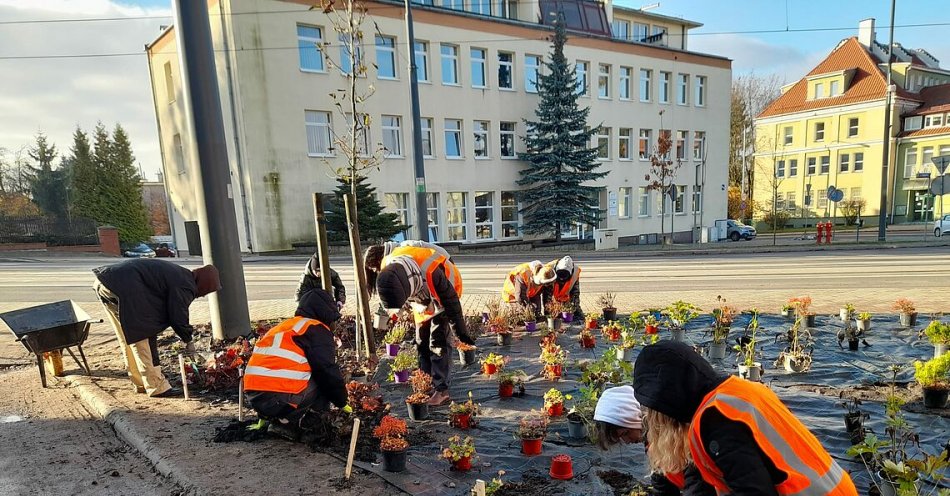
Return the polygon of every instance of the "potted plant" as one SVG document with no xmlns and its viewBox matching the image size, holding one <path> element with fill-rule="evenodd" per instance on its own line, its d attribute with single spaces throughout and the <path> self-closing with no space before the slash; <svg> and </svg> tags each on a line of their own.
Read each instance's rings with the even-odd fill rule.
<svg viewBox="0 0 950 496">
<path fill-rule="evenodd" d="M 783 305 L 780 314 L 785 318 L 792 318 L 794 315 L 794 310 L 792 306 L 787 303 Z"/>
<path fill-rule="evenodd" d="M 409 446 L 408 442 L 405 438 L 408 432 L 406 422 L 402 420 L 386 414 L 381 420 L 380 424 L 373 430 L 373 436 L 380 440 L 380 448 L 383 458 L 383 467 L 386 472 L 401 472 L 405 470 L 406 460 L 406 452 Z"/>
<path fill-rule="evenodd" d="M 474 441 L 471 437 L 467 436 L 464 439 L 460 436 L 456 435 L 448 438 L 448 447 L 443 449 L 442 457 L 450 462 L 453 470 L 462 471 L 464 472 L 470 470 L 472 466 L 472 458 L 476 455 L 476 451 Z"/>
<path fill-rule="evenodd" d="M 577 310 L 571 302 L 565 302 L 561 304 L 561 318 L 564 323 L 572 323 L 574 319 L 574 312 Z"/>
<path fill-rule="evenodd" d="M 713 320 L 712 327 L 712 341 L 709 347 L 709 358 L 713 360 L 721 360 L 725 358 L 726 352 L 726 343 L 734 320 L 737 314 L 735 307 L 727 305 L 725 298 L 717 295 L 718 307 L 712 311 Z"/>
<path fill-rule="evenodd" d="M 699 316 L 702 310 L 693 304 L 682 301 L 676 301 L 666 308 L 666 313 L 668 320 L 668 326 L 671 332 L 671 339 L 675 341 L 685 341 L 685 326 L 692 320 Z"/>
<path fill-rule="evenodd" d="M 615 321 L 609 321 L 602 329 L 602 333 L 608 341 L 619 341 L 623 330 L 623 326 L 619 322 Z"/>
<path fill-rule="evenodd" d="M 528 456 L 539 455 L 542 451 L 542 446 L 549 421 L 547 417 L 540 411 L 532 410 L 521 418 L 516 436 L 522 443 L 522 453 Z"/>
<path fill-rule="evenodd" d="M 594 329 L 598 328 L 599 324 L 600 314 L 588 314 L 585 319 L 585 329 Z"/>
<path fill-rule="evenodd" d="M 579 340 L 583 348 L 588 349 L 594 348 L 596 344 L 596 339 L 591 329 L 586 328 L 580 331 Z"/>
<path fill-rule="evenodd" d="M 816 323 L 815 321 L 816 317 L 815 313 L 811 311 L 810 307 L 812 303 L 812 300 L 810 296 L 804 296 L 790 299 L 787 304 L 791 305 L 795 312 L 796 318 L 802 320 L 804 325 L 808 328 L 814 328 Z"/>
<path fill-rule="evenodd" d="M 508 346 L 511 344 L 512 334 L 512 327 L 510 323 L 511 315 L 499 315 L 492 318 L 489 328 L 490 331 L 496 334 L 497 344 L 500 346 Z"/>
<path fill-rule="evenodd" d="M 472 427 L 476 424 L 476 420 L 479 410 L 479 405 L 474 402 L 472 393 L 468 392 L 468 400 L 463 403 L 459 403 L 451 402 L 449 409 L 449 424 L 453 427 L 466 430 Z"/>
<path fill-rule="evenodd" d="M 386 356 L 392 358 L 396 357 L 400 349 L 400 343 L 402 343 L 405 338 L 407 330 L 401 323 L 398 323 L 386 333 L 383 339 L 383 344 L 384 342 Z"/>
<path fill-rule="evenodd" d="M 579 389 L 580 398 L 574 401 L 567 415 L 568 425 L 569 437 L 576 440 L 587 438 L 590 432 L 588 426 L 593 425 L 593 417 L 600 391 L 595 388 L 587 386 Z"/>
<path fill-rule="evenodd" d="M 549 330 L 542 335 L 539 343 L 542 348 L 553 344 L 557 344 L 558 332 Z"/>
<path fill-rule="evenodd" d="M 396 383 L 408 383 L 410 371 L 418 365 L 418 355 L 415 349 L 411 348 L 401 350 L 393 360 L 391 365 L 390 378 Z"/>
<path fill-rule="evenodd" d="M 552 300 L 545 305 L 547 318 L 547 328 L 551 331 L 557 331 L 561 329 L 562 323 L 563 304 L 556 300 Z"/>
<path fill-rule="evenodd" d="M 797 317 L 792 326 L 786 333 L 776 336 L 776 343 L 783 340 L 789 344 L 786 347 L 780 354 L 775 364 L 776 367 L 783 365 L 786 371 L 796 373 L 804 372 L 808 370 L 812 362 L 813 340 L 810 331 L 801 329 L 803 318 Z"/>
<path fill-rule="evenodd" d="M 600 296 L 599 301 L 600 305 L 602 308 L 602 314 L 605 321 L 609 321 L 616 320 L 617 314 L 617 308 L 614 306 L 616 294 L 611 292 L 606 292 Z"/>
<path fill-rule="evenodd" d="M 936 320 L 934 320 L 925 328 L 924 332 L 929 340 L 934 346 L 934 358 L 941 356 L 947 352 L 948 345 L 950 345 L 950 325 Z"/>
<path fill-rule="evenodd" d="M 869 419 L 869 414 L 860 410 L 861 400 L 857 398 L 851 398 L 840 404 L 847 410 L 844 416 L 845 427 L 851 441 L 852 445 L 861 443 L 865 437 L 864 420 Z"/>
<path fill-rule="evenodd" d="M 861 331 L 865 333 L 869 331 L 872 317 L 872 313 L 865 311 L 857 315 L 856 323 L 856 327 Z"/>
<path fill-rule="evenodd" d="M 432 395 L 433 389 L 431 376 L 420 369 L 416 369 L 412 374 L 410 378 L 410 385 L 412 389 L 412 393 L 406 399 L 407 406 L 410 420 L 419 421 L 427 419 L 429 414 L 429 408 L 428 401 Z"/>
<path fill-rule="evenodd" d="M 461 365 L 466 366 L 476 362 L 476 353 L 477 347 L 473 345 L 469 345 L 459 341 L 456 345 Z"/>
<path fill-rule="evenodd" d="M 846 303 L 844 307 L 840 308 L 839 313 L 839 318 L 843 321 L 847 321 L 853 319 L 855 314 L 855 306 L 851 303 Z"/>
<path fill-rule="evenodd" d="M 527 374 L 520 370 L 514 370 L 516 371 L 503 372 L 498 376 L 499 397 L 504 398 L 509 398 L 515 395 L 516 388 L 518 391 L 517 395 L 522 396 L 525 391 L 524 382 L 527 378 Z"/>
<path fill-rule="evenodd" d="M 621 334 L 621 339 L 619 344 L 614 348 L 616 356 L 619 361 L 633 361 L 634 358 L 631 352 L 635 347 L 637 343 L 637 339 L 633 330 L 628 329 L 624 329 Z"/>
<path fill-rule="evenodd" d="M 551 345 L 541 350 L 540 360 L 544 367 L 544 376 L 549 380 L 558 380 L 562 376 L 563 370 L 563 364 L 566 359 L 566 352 L 558 345 Z"/>
<path fill-rule="evenodd" d="M 490 376 L 495 374 L 501 370 L 507 362 L 508 358 L 504 356 L 493 353 L 489 353 L 482 361 L 483 373 Z"/>
<path fill-rule="evenodd" d="M 549 417 L 560 417 L 564 412 L 564 399 L 571 399 L 569 395 L 567 396 L 563 395 L 560 391 L 555 388 L 552 388 L 543 395 L 544 405 L 544 410 Z"/>
<path fill-rule="evenodd" d="M 892 309 L 900 311 L 900 324 L 904 327 L 911 327 L 916 325 L 917 313 L 915 305 L 912 301 L 906 298 L 900 298 L 893 304 Z"/>
<path fill-rule="evenodd" d="M 921 386 L 923 390 L 923 400 L 925 408 L 945 408 L 950 390 L 950 355 L 945 354 L 929 360 L 925 362 L 917 361 L 914 362 L 915 374 L 915 378 Z"/>
<path fill-rule="evenodd" d="M 529 304 L 525 305 L 519 305 L 516 313 L 520 321 L 524 324 L 526 332 L 533 332 L 537 330 L 537 315 L 533 306 Z"/>
<path fill-rule="evenodd" d="M 647 335 L 654 335 L 658 334 L 659 330 L 659 320 L 654 314 L 650 313 L 645 313 L 642 318 L 644 326 L 644 333 Z"/>
<path fill-rule="evenodd" d="M 842 347 L 842 343 L 846 340 L 848 341 L 848 346 L 850 351 L 857 351 L 859 348 L 860 338 L 865 334 L 861 330 L 854 326 L 850 320 L 846 320 L 845 323 L 845 328 L 837 333 L 839 347 Z"/>
<path fill-rule="evenodd" d="M 763 369 L 761 363 L 756 361 L 758 355 L 756 347 L 757 343 L 756 337 L 759 326 L 758 321 L 758 310 L 754 308 L 749 311 L 751 317 L 749 323 L 746 327 L 745 334 L 738 339 L 738 343 L 734 348 L 738 353 L 740 362 L 738 367 L 739 369 L 738 377 L 752 381 L 761 381 Z"/>
</svg>

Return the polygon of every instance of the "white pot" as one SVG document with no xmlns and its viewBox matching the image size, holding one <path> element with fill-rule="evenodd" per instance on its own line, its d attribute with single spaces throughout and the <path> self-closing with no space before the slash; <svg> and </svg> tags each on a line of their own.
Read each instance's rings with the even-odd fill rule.
<svg viewBox="0 0 950 496">
<path fill-rule="evenodd" d="M 864 332 L 868 332 L 870 328 L 871 321 L 872 320 L 869 319 L 865 320 L 856 320 L 856 326 L 858 330 Z"/>
<path fill-rule="evenodd" d="M 934 358 L 938 358 L 943 355 L 947 353 L 948 349 L 948 345 L 943 343 L 938 344 L 934 344 Z"/>
<path fill-rule="evenodd" d="M 784 367 L 786 371 L 793 373 L 798 373 L 806 371 L 810 365 L 810 360 L 796 360 L 794 356 L 788 355 L 784 355 Z"/>
<path fill-rule="evenodd" d="M 753 366 L 741 365 L 738 366 L 739 371 L 738 376 L 745 379 L 752 381 L 761 381 L 762 371 L 762 367 L 760 362 L 754 362 Z"/>
<path fill-rule="evenodd" d="M 634 362 L 633 348 L 624 348 L 619 345 L 616 349 L 616 358 L 620 361 Z"/>
<path fill-rule="evenodd" d="M 671 338 L 673 341 L 677 341 L 681 342 L 685 341 L 685 329 L 674 328 L 670 330 L 671 334 Z"/>
<path fill-rule="evenodd" d="M 845 308 L 841 308 L 839 311 L 839 316 L 841 321 L 847 321 L 851 320 L 852 314 L 852 312 Z"/>
</svg>

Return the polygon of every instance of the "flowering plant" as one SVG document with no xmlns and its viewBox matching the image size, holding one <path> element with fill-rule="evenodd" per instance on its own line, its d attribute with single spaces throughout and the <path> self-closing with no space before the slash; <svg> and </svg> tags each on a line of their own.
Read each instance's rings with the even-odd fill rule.
<svg viewBox="0 0 950 496">
<path fill-rule="evenodd" d="M 900 298 L 895 301 L 891 309 L 897 310 L 903 313 L 911 314 L 916 312 L 916 308 L 914 303 L 910 300 L 906 298 Z"/>
<path fill-rule="evenodd" d="M 451 415 L 466 415 L 476 416 L 479 411 L 479 405 L 474 402 L 472 392 L 468 391 L 468 400 L 463 403 L 450 402 L 449 411 Z"/>
<path fill-rule="evenodd" d="M 504 356 L 493 353 L 489 353 L 482 361 L 482 365 L 493 365 L 499 368 L 503 368 L 510 359 L 509 357 Z"/>
<path fill-rule="evenodd" d="M 449 446 L 443 449 L 441 457 L 452 462 L 456 462 L 464 458 L 473 457 L 476 453 L 474 441 L 471 437 L 467 436 L 464 439 L 457 435 L 449 438 L 448 440 Z"/>
<path fill-rule="evenodd" d="M 562 349 L 560 345 L 552 344 L 542 350 L 540 357 L 542 364 L 550 366 L 563 364 L 566 359 L 567 353 Z"/>
<path fill-rule="evenodd" d="M 549 422 L 548 417 L 541 412 L 536 410 L 532 410 L 525 415 L 520 419 L 517 435 L 518 439 L 529 440 L 540 439 L 544 438 Z"/>
<path fill-rule="evenodd" d="M 549 391 L 544 394 L 544 405 L 546 409 L 554 405 L 563 404 L 566 399 L 571 400 L 571 395 L 565 395 L 555 388 L 551 388 Z"/>
<path fill-rule="evenodd" d="M 416 369 L 410 377 L 410 385 L 413 391 L 407 398 L 406 402 L 412 404 L 422 404 L 429 400 L 432 394 L 432 380 L 431 376 L 420 369 Z"/>
<path fill-rule="evenodd" d="M 373 436 L 380 440 L 380 449 L 383 451 L 401 451 L 406 449 L 409 445 L 405 438 L 408 432 L 406 422 L 400 419 L 387 415 L 382 418 L 379 426 L 374 429 Z"/>
</svg>

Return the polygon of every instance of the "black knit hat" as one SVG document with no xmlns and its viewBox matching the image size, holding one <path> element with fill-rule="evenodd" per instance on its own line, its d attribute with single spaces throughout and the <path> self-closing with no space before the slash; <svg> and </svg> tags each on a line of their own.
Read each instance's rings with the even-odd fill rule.
<svg viewBox="0 0 950 496">
<path fill-rule="evenodd" d="M 411 294 L 411 284 L 404 268 L 398 264 L 391 264 L 384 268 L 380 273 L 376 282 L 377 289 L 383 307 L 389 309 L 401 309 Z"/>
<path fill-rule="evenodd" d="M 662 341 L 643 348 L 635 363 L 633 384 L 636 398 L 641 405 L 666 415 L 680 422 L 688 424 L 699 407 L 704 397 L 724 380 L 710 365 L 706 360 L 687 344 L 673 341 Z"/>
<path fill-rule="evenodd" d="M 295 315 L 319 320 L 325 324 L 329 325 L 339 320 L 341 316 L 336 303 L 331 295 L 321 288 L 314 288 L 301 295 L 299 303 Z"/>
</svg>

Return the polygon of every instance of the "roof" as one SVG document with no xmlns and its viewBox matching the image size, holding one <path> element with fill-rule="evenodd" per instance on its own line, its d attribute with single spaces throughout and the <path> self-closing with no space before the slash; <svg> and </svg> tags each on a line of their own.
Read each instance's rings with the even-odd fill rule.
<svg viewBox="0 0 950 496">
<path fill-rule="evenodd" d="M 757 117 L 763 118 L 877 100 L 885 98 L 887 83 L 883 73 L 879 67 L 880 60 L 868 51 L 855 37 L 847 38 L 821 62 L 806 75 L 764 109 Z M 854 74 L 849 85 L 841 96 L 808 100 L 808 77 L 843 71 L 854 68 Z M 898 87 L 896 96 L 916 100 L 916 95 Z"/>
<path fill-rule="evenodd" d="M 941 127 L 936 127 L 926 128 L 914 131 L 900 133 L 900 137 L 905 138 L 918 138 L 931 136 L 945 134 L 950 134 L 950 126 L 945 126 Z"/>
<path fill-rule="evenodd" d="M 921 106 L 904 115 L 922 115 L 934 113 L 938 113 L 950 111 L 950 84 L 943 84 L 922 88 L 919 93 L 919 97 L 923 102 Z"/>
<path fill-rule="evenodd" d="M 683 18 L 659 14 L 635 8 L 621 6 L 614 4 L 612 8 L 615 11 L 632 14 L 641 17 L 658 20 L 659 21 L 685 25 L 689 28 L 703 27 L 703 24 Z"/>
</svg>

